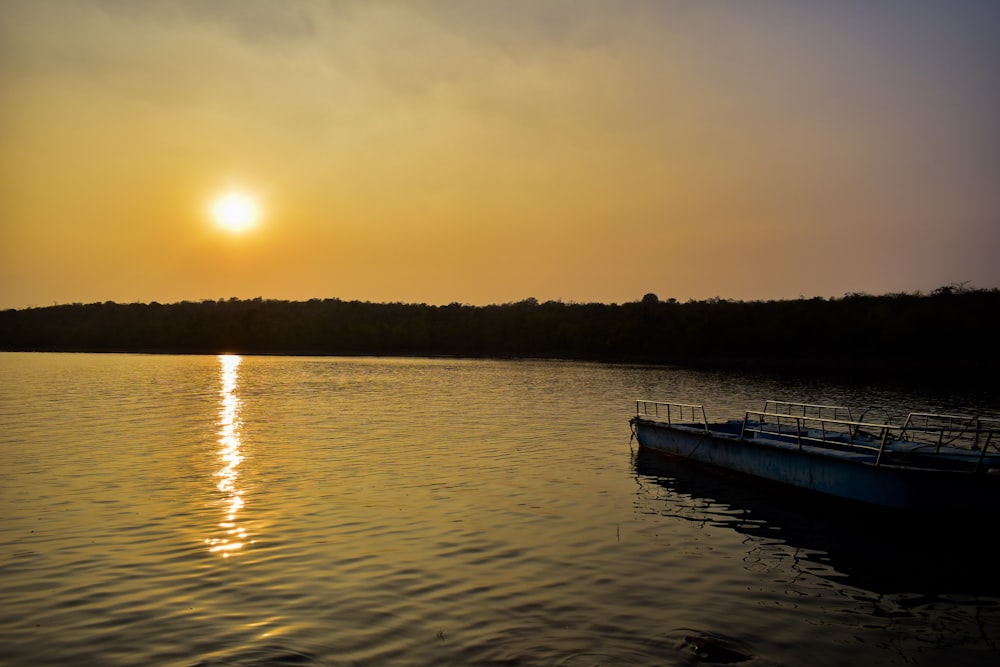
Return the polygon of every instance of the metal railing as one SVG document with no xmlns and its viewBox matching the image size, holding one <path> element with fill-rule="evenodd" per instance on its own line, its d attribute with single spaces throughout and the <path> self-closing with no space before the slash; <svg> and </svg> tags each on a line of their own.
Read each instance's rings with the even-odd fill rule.
<svg viewBox="0 0 1000 667">
<path fill-rule="evenodd" d="M 891 434 L 891 430 L 900 428 L 887 424 L 877 424 L 845 419 L 815 416 L 804 416 L 778 412 L 746 411 L 741 432 L 741 438 L 756 434 L 793 438 L 800 449 L 807 444 L 823 447 L 846 447 L 852 450 L 866 451 L 878 454 Z M 862 428 L 873 432 L 863 439 L 859 437 Z M 873 439 L 877 441 L 878 445 L 872 444 Z"/>
<path fill-rule="evenodd" d="M 707 431 L 709 430 L 706 414 L 703 405 L 697 404 L 687 404 L 664 401 L 636 400 L 636 416 L 664 420 L 669 425 L 674 425 L 675 421 L 681 421 L 685 419 L 685 415 L 689 415 L 690 423 L 696 423 Z"/>
<path fill-rule="evenodd" d="M 901 438 L 933 448 L 934 453 L 940 453 L 943 447 L 966 450 L 978 453 L 979 463 L 992 451 L 1000 455 L 1000 419 L 965 415 L 949 415 L 929 413 L 909 413 L 901 427 Z"/>
<path fill-rule="evenodd" d="M 946 455 L 954 461 L 962 461 L 976 469 L 980 468 L 988 454 L 1000 455 L 1000 419 L 972 417 L 959 417 L 926 413 L 911 413 L 903 425 L 899 425 L 762 411 L 746 411 L 740 437 L 744 438 L 758 434 L 785 439 L 796 444 L 800 450 L 807 445 L 825 448 L 835 448 L 875 454 L 877 466 L 886 458 L 888 443 L 906 443 L 906 447 L 895 446 L 891 451 L 897 462 L 909 455 Z"/>
<path fill-rule="evenodd" d="M 845 406 L 841 406 L 783 401 L 768 399 L 764 402 L 763 413 L 776 413 L 791 416 L 796 415 L 807 417 L 854 420 L 851 409 Z"/>
</svg>

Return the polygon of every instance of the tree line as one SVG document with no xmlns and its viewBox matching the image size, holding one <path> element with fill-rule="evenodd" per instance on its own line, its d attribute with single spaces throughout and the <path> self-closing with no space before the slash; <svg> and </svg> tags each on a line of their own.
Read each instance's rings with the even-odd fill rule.
<svg viewBox="0 0 1000 667">
<path fill-rule="evenodd" d="M 436 356 L 554 358 L 653 363 L 749 364 L 794 366 L 803 362 L 833 366 L 882 364 L 901 369 L 944 369 L 977 373 L 998 367 L 997 343 L 1000 339 L 1000 289 L 968 289 L 960 285 L 940 288 L 929 294 L 846 295 L 842 298 L 765 301 L 708 300 L 680 302 L 650 294 L 637 301 L 622 304 L 543 302 L 532 299 L 490 306 L 379 303 L 325 299 L 286 301 L 257 298 L 159 304 L 102 302 L 0 311 L 0 349 L 11 351 L 49 351 Z"/>
</svg>

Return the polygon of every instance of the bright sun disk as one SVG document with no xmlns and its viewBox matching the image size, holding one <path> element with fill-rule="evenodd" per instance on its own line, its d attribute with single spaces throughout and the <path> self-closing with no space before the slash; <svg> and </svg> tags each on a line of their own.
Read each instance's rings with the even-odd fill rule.
<svg viewBox="0 0 1000 667">
<path fill-rule="evenodd" d="M 233 233 L 242 233 L 254 227 L 258 222 L 260 215 L 259 207 L 253 198 L 241 192 L 233 191 L 224 194 L 215 199 L 211 207 L 211 217 L 217 227 Z"/>
</svg>

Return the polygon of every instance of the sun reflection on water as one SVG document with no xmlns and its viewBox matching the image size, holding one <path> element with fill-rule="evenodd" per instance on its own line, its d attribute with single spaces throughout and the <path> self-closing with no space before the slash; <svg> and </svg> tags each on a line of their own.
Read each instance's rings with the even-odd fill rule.
<svg viewBox="0 0 1000 667">
<path fill-rule="evenodd" d="M 237 522 L 238 515 L 244 503 L 242 490 L 238 487 L 239 467 L 242 460 L 240 432 L 242 403 L 238 394 L 239 367 L 243 358 L 237 355 L 219 355 L 221 378 L 219 422 L 219 457 L 223 467 L 213 475 L 218 478 L 217 487 L 222 494 L 225 513 L 224 520 L 217 525 L 222 529 L 219 537 L 206 538 L 205 542 L 209 545 L 209 551 L 226 557 L 242 548 L 247 542 L 246 530 Z"/>
</svg>

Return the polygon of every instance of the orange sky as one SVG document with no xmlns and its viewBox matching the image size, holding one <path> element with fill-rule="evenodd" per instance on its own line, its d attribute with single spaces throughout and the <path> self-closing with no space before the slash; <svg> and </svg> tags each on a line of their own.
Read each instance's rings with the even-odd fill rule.
<svg viewBox="0 0 1000 667">
<path fill-rule="evenodd" d="M 97 301 L 160 302 L 242 297 L 489 304 L 523 299 L 624 302 L 654 291 L 662 298 L 772 299 L 924 290 L 964 280 L 976 287 L 1000 287 L 1000 2 L 714 2 L 556 1 L 268 2 L 261 0 L 4 0 L 0 5 L 0 308 Z M 213 197 L 233 187 L 254 195 L 263 209 L 259 226 L 237 237 L 213 226 L 208 213 Z"/>
</svg>

